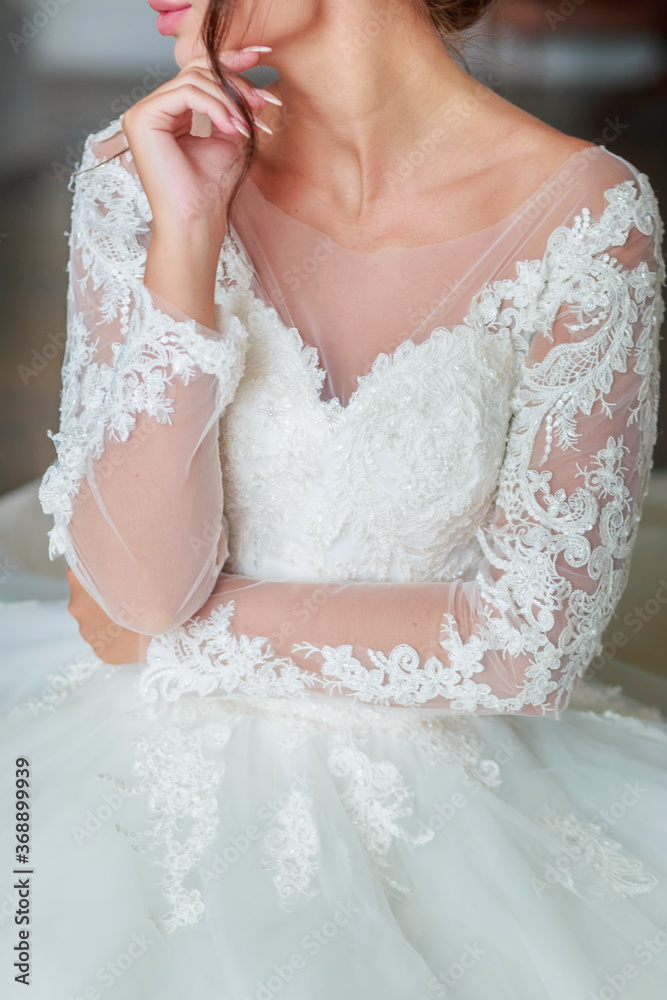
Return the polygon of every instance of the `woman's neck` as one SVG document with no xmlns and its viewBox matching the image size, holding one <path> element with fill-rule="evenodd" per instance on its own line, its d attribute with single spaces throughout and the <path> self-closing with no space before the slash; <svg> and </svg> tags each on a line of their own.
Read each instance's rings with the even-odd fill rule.
<svg viewBox="0 0 667 1000">
<path fill-rule="evenodd" d="M 442 131 L 458 112 L 458 120 L 464 123 L 483 88 L 457 65 L 432 27 L 421 19 L 407 20 L 403 13 L 394 13 L 390 2 L 385 15 L 380 7 L 370 14 L 371 4 L 360 3 L 351 26 L 349 7 L 337 14 L 333 4 L 328 19 L 279 49 L 266 60 L 279 72 L 279 80 L 269 88 L 281 97 L 284 106 L 271 116 L 263 115 L 274 130 L 273 136 L 261 136 L 259 158 L 263 173 L 273 172 L 275 184 L 325 185 L 333 203 L 348 219 L 363 218 L 373 203 L 382 202 L 391 194 L 392 166 L 411 155 L 439 126 Z M 442 154 L 449 149 L 456 170 L 455 152 L 449 139 L 434 143 L 439 155 L 433 158 L 433 170 L 442 171 Z M 456 146 L 460 151 L 466 142 L 466 127 L 456 129 Z"/>
</svg>

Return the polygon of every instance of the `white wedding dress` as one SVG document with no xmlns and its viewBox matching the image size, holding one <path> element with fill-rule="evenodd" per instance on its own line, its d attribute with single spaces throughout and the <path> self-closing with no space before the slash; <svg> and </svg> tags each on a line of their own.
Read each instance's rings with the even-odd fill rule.
<svg viewBox="0 0 667 1000">
<path fill-rule="evenodd" d="M 88 647 L 62 601 L 7 601 L 0 606 L 3 877 L 0 931 L 3 996 L 53 1000 L 429 1000 L 444 996 L 466 1000 L 657 1000 L 667 989 L 667 858 L 665 852 L 667 724 L 658 711 L 593 678 L 609 622 L 625 585 L 655 444 L 662 281 L 661 222 L 648 178 L 600 146 L 570 156 L 511 217 L 447 241 L 368 252 L 346 248 L 268 202 L 250 178 L 244 183 L 219 262 L 215 330 L 204 328 L 142 285 L 152 215 L 129 155 L 106 159 L 124 147 L 116 124 L 89 140 L 73 192 L 68 336 L 56 460 L 42 479 L 39 501 L 54 520 L 50 543 L 112 620 Z M 139 634 L 137 662 L 115 666 L 101 660 L 116 623 Z"/>
</svg>

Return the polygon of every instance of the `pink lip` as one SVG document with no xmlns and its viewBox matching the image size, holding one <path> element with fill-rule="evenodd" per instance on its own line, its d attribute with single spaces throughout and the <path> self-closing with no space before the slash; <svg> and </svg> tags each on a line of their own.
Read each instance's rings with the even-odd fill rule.
<svg viewBox="0 0 667 1000">
<path fill-rule="evenodd" d="M 177 25 L 185 14 L 191 7 L 190 3 L 186 5 L 180 4 L 169 5 L 168 0 L 148 0 L 149 4 L 158 14 L 157 22 L 156 26 L 160 34 L 165 36 L 172 34 Z"/>
</svg>

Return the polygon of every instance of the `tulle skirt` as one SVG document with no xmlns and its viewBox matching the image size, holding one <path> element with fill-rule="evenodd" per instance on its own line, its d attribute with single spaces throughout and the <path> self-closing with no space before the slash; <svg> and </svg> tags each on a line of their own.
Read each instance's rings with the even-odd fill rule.
<svg viewBox="0 0 667 1000">
<path fill-rule="evenodd" d="M 302 702 L 207 697 L 145 704 L 136 690 L 140 665 L 110 666 L 99 661 L 79 636 L 63 599 L 0 604 L 2 809 L 0 911 L 1 995 L 44 1000 L 275 1000 L 611 1000 L 655 1000 L 667 994 L 666 722 L 653 710 L 602 684 L 584 683 L 561 719 L 523 717 L 435 717 L 399 709 L 358 708 L 325 696 Z"/>
</svg>

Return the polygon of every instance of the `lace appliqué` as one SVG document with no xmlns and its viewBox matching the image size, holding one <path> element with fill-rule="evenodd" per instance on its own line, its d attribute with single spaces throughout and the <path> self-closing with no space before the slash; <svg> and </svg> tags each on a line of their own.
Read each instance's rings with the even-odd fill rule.
<svg viewBox="0 0 667 1000">
<path fill-rule="evenodd" d="M 421 663 L 418 651 L 404 643 L 389 651 L 367 650 L 370 669 L 349 646 L 295 644 L 292 650 L 323 656 L 319 674 L 299 670 L 289 657 L 278 658 L 266 640 L 232 636 L 227 613 L 155 638 L 141 685 L 148 699 L 222 690 L 262 697 L 302 698 L 312 686 L 375 704 L 417 707 L 443 699 L 452 712 L 560 713 L 594 653 L 624 586 L 656 434 L 658 346 L 664 266 L 660 251 L 662 229 L 656 199 L 644 174 L 605 191 L 608 205 L 596 222 L 585 208 L 573 225 L 554 230 L 542 260 L 518 261 L 515 278 L 488 283 L 476 296 L 463 323 L 416 347 L 408 341 L 390 355 L 380 355 L 343 414 L 316 402 L 321 371 L 295 331 L 277 326 L 248 290 L 252 274 L 227 238 L 219 263 L 216 302 L 231 318 L 229 344 L 200 337 L 191 321 L 179 325 L 164 313 L 157 316 L 140 279 L 152 217 L 138 178 L 115 161 L 81 176 L 76 188 L 72 245 L 86 265 L 81 287 L 99 299 L 105 323 L 115 319 L 124 333 L 112 367 L 94 364 L 94 348 L 81 315 L 73 315 L 70 352 L 64 369 L 63 428 L 56 446 L 60 457 L 42 482 L 42 508 L 57 515 L 50 552 L 66 552 L 71 502 L 92 449 L 109 433 L 126 436 L 142 406 L 168 417 L 169 399 L 160 395 L 173 373 L 189 379 L 195 362 L 208 372 L 218 368 L 227 391 L 238 387 L 239 402 L 225 417 L 224 438 L 232 438 L 223 468 L 229 512 L 231 563 L 249 562 L 248 530 L 253 534 L 256 550 L 305 569 L 303 549 L 275 553 L 288 509 L 307 519 L 306 534 L 333 542 L 322 526 L 363 534 L 349 510 L 368 491 L 363 469 L 372 441 L 394 451 L 399 469 L 413 469 L 408 456 L 416 453 L 429 474 L 411 494 L 428 516 L 427 529 L 397 567 L 364 553 L 347 561 L 345 579 L 416 578 L 429 567 L 421 554 L 433 550 L 434 525 L 447 522 L 453 498 L 460 504 L 466 552 L 454 558 L 453 577 L 484 560 L 474 582 L 479 599 L 473 634 L 462 636 L 454 616 L 443 613 L 439 640 L 444 654 Z M 455 389 L 472 386 L 485 489 L 455 481 L 473 448 L 469 441 L 454 468 L 427 426 L 442 420 L 439 370 L 432 353 L 453 347 L 466 369 Z M 607 435 L 607 445 L 578 465 L 580 484 L 565 491 L 544 464 L 555 452 L 576 449 L 592 411 L 601 420 L 614 414 L 611 387 L 622 373 L 637 375 L 627 434 Z M 399 489 L 399 500 L 383 493 L 373 509 L 373 553 L 394 553 L 404 528 L 419 520 Z M 339 459 L 354 471 L 343 487 L 340 474 L 313 490 L 313 462 L 327 432 L 348 424 Z M 656 269 L 624 267 L 608 250 L 625 246 L 631 231 L 654 237 Z M 271 488 L 241 489 L 242 450 L 270 438 L 269 453 L 252 453 L 250 463 L 272 472 Z M 268 402 L 281 415 L 272 435 L 241 432 L 258 424 L 256 370 L 261 371 Z M 531 337 L 553 340 L 554 326 L 566 331 L 541 362 L 529 367 L 522 356 Z M 476 345 L 489 351 L 489 399 L 478 403 L 479 375 L 473 368 Z M 411 421 L 409 441 L 391 421 L 397 401 L 419 394 L 404 411 Z M 253 330 L 249 379 L 239 381 L 247 328 Z M 497 432 L 487 417 L 497 406 L 503 427 L 491 450 L 485 445 Z M 502 527 L 487 524 L 493 500 L 506 519 Z M 639 486 L 633 508 L 626 480 L 633 474 Z M 151 325 L 155 326 L 159 363 L 153 368 Z M 578 590 L 565 568 L 576 568 L 585 584 Z M 282 473 L 291 469 L 292 477 L 305 473 L 303 490 Z M 495 666 L 504 697 L 489 684 Z M 639 431 L 636 450 L 627 445 L 635 424 Z M 318 432 L 301 447 L 309 422 Z M 83 166 L 97 164 L 90 145 Z M 441 437 L 456 439 L 457 421 Z M 201 655 L 194 650 L 195 636 L 205 645 Z M 284 452 L 275 452 L 277 441 L 288 441 Z M 341 522 L 342 494 L 348 506 Z M 503 421 L 511 413 L 509 433 Z"/>
<path fill-rule="evenodd" d="M 195 617 L 188 623 L 152 639 L 146 652 L 146 665 L 139 677 L 139 694 L 149 703 L 160 697 L 167 701 L 175 701 L 188 692 L 204 696 L 216 692 L 233 693 L 262 698 L 299 698 L 305 696 L 307 688 L 315 684 L 315 675 L 299 669 L 290 657 L 278 658 L 267 638 L 243 636 L 236 638 L 230 627 L 235 605 L 232 601 L 215 607 L 207 617 Z"/>
<path fill-rule="evenodd" d="M 344 694 L 349 701 L 413 707 L 444 701 L 453 712 L 560 714 L 595 652 L 625 584 L 656 432 L 658 355 L 657 334 L 663 306 L 658 290 L 665 277 L 660 248 L 661 224 L 655 197 L 642 174 L 637 185 L 628 181 L 606 192 L 609 206 L 595 224 L 585 209 L 573 225 L 553 231 L 544 259 L 517 263 L 517 279 L 494 282 L 478 294 L 465 321 L 452 335 L 466 331 L 487 340 L 509 338 L 519 354 L 526 353 L 526 338 L 539 333 L 548 339 L 565 302 L 572 320 L 564 323 L 570 337 L 531 367 L 522 362 L 510 402 L 514 416 L 497 482 L 496 507 L 504 512 L 505 524 L 479 526 L 474 536 L 484 561 L 474 581 L 479 595 L 479 609 L 473 633 L 464 638 L 453 615 L 442 614 L 440 639 L 443 655 L 422 660 L 416 648 L 403 643 L 388 651 L 367 649 L 368 666 L 353 647 L 294 643 L 291 652 L 318 657 L 317 672 L 300 671 L 289 657 L 278 658 L 265 639 L 232 638 L 227 612 L 220 612 L 218 638 L 202 624 L 197 626 L 206 646 L 198 655 L 186 626 L 154 641 L 149 668 L 142 681 L 146 691 L 158 679 L 170 698 L 180 691 L 253 691 L 250 673 L 257 667 L 259 696 L 301 698 L 313 684 L 328 694 Z M 251 445 L 255 433 L 246 413 L 252 379 L 240 386 L 239 416 L 226 417 L 224 467 L 230 513 L 230 569 L 246 572 L 243 518 L 249 510 L 255 551 L 264 548 L 273 556 L 280 525 L 303 492 L 310 511 L 298 509 L 301 521 L 314 516 L 313 530 L 341 531 L 341 482 L 334 482 L 325 507 L 316 489 L 295 490 L 281 454 L 250 454 L 265 461 L 276 488 L 239 489 L 232 470 L 243 465 L 240 451 Z M 578 446 L 581 419 L 598 406 L 601 420 L 614 412 L 607 398 L 617 372 L 637 375 L 636 402 L 629 421 L 638 424 L 639 438 L 632 473 L 640 484 L 634 508 L 627 487 L 629 449 L 624 437 L 609 435 L 605 446 L 576 466 L 582 483 L 568 492 L 553 485 L 554 472 L 540 468 L 556 447 L 564 452 Z M 310 363 L 296 332 L 283 329 L 281 343 L 253 338 L 251 372 L 262 369 L 264 353 L 272 346 L 275 376 L 287 380 L 288 392 L 280 401 L 276 439 L 287 440 L 291 468 L 307 478 L 314 458 L 291 435 L 304 386 L 293 381 L 295 359 Z M 240 266 L 230 241 L 224 249 L 232 278 L 227 304 L 254 331 L 275 325 L 248 291 L 249 269 Z M 376 417 L 365 382 L 345 412 L 349 435 L 340 442 L 344 461 L 351 462 L 357 438 L 373 436 Z M 374 405 L 392 405 L 392 379 L 424 354 L 427 344 L 382 358 L 373 375 Z M 651 272 L 644 261 L 631 271 L 609 256 L 605 248 L 624 245 L 632 228 L 655 236 L 656 271 Z M 577 590 L 562 563 L 578 569 L 595 588 Z M 503 698 L 489 682 L 495 663 L 506 693 Z M 320 436 L 331 426 L 315 407 L 312 414 Z M 395 538 L 377 542 L 372 549 L 393 552 Z M 357 495 L 364 482 L 361 470 L 352 483 Z M 177 662 L 187 648 L 188 668 Z M 349 566 L 348 579 L 354 579 L 359 567 Z M 435 506 L 446 522 L 446 509 Z M 280 669 L 281 683 L 271 672 Z"/>
<path fill-rule="evenodd" d="M 200 890 L 185 888 L 185 878 L 201 861 L 205 853 L 214 841 L 219 821 L 217 815 L 218 802 L 216 793 L 227 765 L 218 755 L 225 748 L 240 717 L 201 725 L 193 730 L 189 728 L 192 722 L 214 709 L 214 705 L 189 702 L 176 713 L 174 725 L 158 724 L 134 743 L 136 754 L 133 772 L 141 780 L 129 789 L 132 794 L 146 793 L 150 814 L 147 831 L 132 832 L 116 827 L 120 832 L 130 837 L 136 850 L 148 852 L 152 861 L 167 870 L 161 882 L 165 897 L 173 908 L 161 918 L 167 934 L 200 920 L 205 909 Z"/>
<path fill-rule="evenodd" d="M 387 857 L 395 839 L 399 839 L 412 849 L 428 842 L 435 836 L 435 831 L 423 825 L 418 833 L 411 833 L 399 824 L 398 820 L 413 815 L 414 809 L 406 803 L 413 797 L 413 793 L 406 784 L 397 766 L 391 761 L 372 761 L 364 751 L 349 742 L 341 735 L 335 740 L 336 744 L 329 753 L 327 762 L 330 772 L 338 778 L 348 778 L 347 788 L 341 793 L 341 800 L 365 850 L 373 862 L 383 883 L 398 894 L 408 894 L 410 889 L 389 876 L 385 869 L 390 866 Z"/>
<path fill-rule="evenodd" d="M 652 891 L 658 884 L 657 878 L 644 870 L 642 862 L 636 859 L 629 859 L 622 853 L 620 844 L 603 835 L 602 828 L 595 824 L 580 821 L 571 813 L 564 817 L 548 807 L 535 818 L 541 826 L 563 843 L 567 864 L 551 866 L 557 874 L 552 876 L 576 895 L 589 894 L 604 898 L 616 896 L 633 896 Z"/>
<path fill-rule="evenodd" d="M 452 330 L 437 327 L 422 344 L 405 341 L 390 355 L 380 353 L 347 406 L 339 410 L 319 400 L 319 385 L 325 374 L 318 364 L 316 349 L 302 341 L 297 329 L 284 327 L 276 312 L 248 288 L 248 267 L 231 241 L 222 251 L 226 269 L 235 275 L 236 284 L 227 293 L 226 308 L 238 314 L 251 333 L 245 376 L 221 426 L 220 449 L 228 508 L 235 526 L 230 539 L 229 571 L 264 577 L 267 565 L 286 564 L 289 579 L 322 580 L 404 579 L 417 581 L 452 580 L 469 573 L 481 556 L 474 532 L 488 517 L 511 415 L 510 398 L 519 360 L 510 335 L 462 325 Z M 329 460 L 325 471 L 321 460 L 324 448 Z"/>
<path fill-rule="evenodd" d="M 309 889 L 312 880 L 319 867 L 320 842 L 316 826 L 310 812 L 311 800 L 306 798 L 301 791 L 295 790 L 290 793 L 288 801 L 277 814 L 272 826 L 263 837 L 262 848 L 268 859 L 262 863 L 262 869 L 274 871 L 273 880 L 281 900 L 281 907 L 289 912 L 296 897 L 300 896 L 308 899 L 320 893 L 319 888 Z"/>
</svg>

